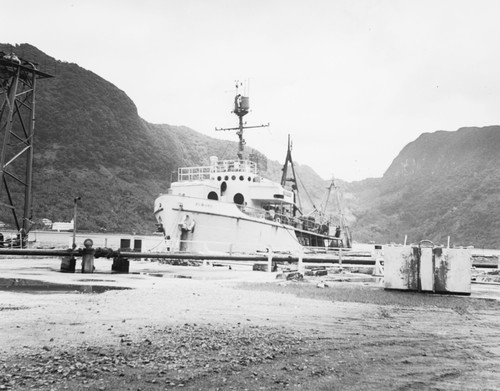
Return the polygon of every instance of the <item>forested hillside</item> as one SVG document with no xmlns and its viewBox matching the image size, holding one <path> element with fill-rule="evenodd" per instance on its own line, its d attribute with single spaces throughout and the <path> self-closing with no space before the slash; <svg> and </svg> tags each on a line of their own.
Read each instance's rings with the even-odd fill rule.
<svg viewBox="0 0 500 391">
<path fill-rule="evenodd" d="M 416 140 L 405 147 L 396 158 L 381 179 L 363 181 L 349 185 L 349 192 L 355 195 L 350 205 L 354 211 L 356 219 L 354 226 L 359 238 L 385 242 L 402 242 L 405 234 L 412 243 L 426 238 L 440 244 L 446 244 L 448 235 L 454 245 L 473 245 L 479 247 L 500 247 L 500 221 L 498 217 L 500 210 L 500 125 L 481 128 L 463 128 L 453 132 L 441 131 L 423 134 Z"/>
</svg>

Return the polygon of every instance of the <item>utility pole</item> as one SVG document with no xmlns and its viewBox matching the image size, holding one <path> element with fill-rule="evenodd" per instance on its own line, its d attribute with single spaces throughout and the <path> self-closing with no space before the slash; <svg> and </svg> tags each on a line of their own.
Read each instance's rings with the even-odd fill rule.
<svg viewBox="0 0 500 391">
<path fill-rule="evenodd" d="M 76 238 L 77 218 L 77 209 L 78 201 L 82 199 L 81 198 L 80 196 L 74 198 L 74 208 L 73 227 L 73 238 L 72 249 L 74 250 L 76 247 Z"/>
</svg>

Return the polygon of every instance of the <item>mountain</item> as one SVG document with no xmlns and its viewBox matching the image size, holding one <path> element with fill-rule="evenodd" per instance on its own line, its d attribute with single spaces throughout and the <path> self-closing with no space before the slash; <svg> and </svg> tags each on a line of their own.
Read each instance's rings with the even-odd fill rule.
<svg viewBox="0 0 500 391">
<path fill-rule="evenodd" d="M 500 247 L 500 221 L 498 217 L 500 210 L 500 126 L 489 126 L 481 128 L 475 127 L 462 128 L 454 132 L 442 131 L 423 134 L 404 148 L 394 160 L 382 178 L 362 181 L 350 185 L 347 190 L 355 199 L 349 203 L 355 217 L 354 231 L 358 233 L 357 240 L 373 240 L 378 242 L 403 241 L 406 234 L 412 243 L 427 239 L 439 244 L 446 244 L 450 235 L 451 244 L 462 245 L 473 245 L 477 247 Z"/>
</svg>

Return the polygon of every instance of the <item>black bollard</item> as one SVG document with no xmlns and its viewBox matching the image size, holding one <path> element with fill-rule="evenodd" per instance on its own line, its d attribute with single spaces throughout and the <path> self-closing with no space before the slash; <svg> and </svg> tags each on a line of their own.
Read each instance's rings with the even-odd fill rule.
<svg viewBox="0 0 500 391">
<path fill-rule="evenodd" d="M 76 260 L 74 256 L 64 256 L 62 258 L 60 271 L 62 272 L 71 273 L 75 273 L 75 270 Z"/>
<path fill-rule="evenodd" d="M 129 260 L 126 258 L 119 257 L 115 257 L 114 259 L 113 257 L 112 271 L 116 273 L 129 273 Z"/>
</svg>

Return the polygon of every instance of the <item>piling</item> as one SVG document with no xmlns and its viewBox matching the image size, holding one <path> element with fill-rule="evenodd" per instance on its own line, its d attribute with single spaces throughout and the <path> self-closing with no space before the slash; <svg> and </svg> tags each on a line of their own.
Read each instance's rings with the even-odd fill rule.
<svg viewBox="0 0 500 391">
<path fill-rule="evenodd" d="M 95 249 L 91 247 L 93 246 L 93 242 L 91 239 L 87 239 L 83 242 L 85 247 L 82 251 L 82 273 L 93 273 L 94 269 L 94 259 Z"/>
<path fill-rule="evenodd" d="M 129 273 L 129 259 L 118 256 L 113 258 L 112 271 L 115 273 Z"/>
</svg>

